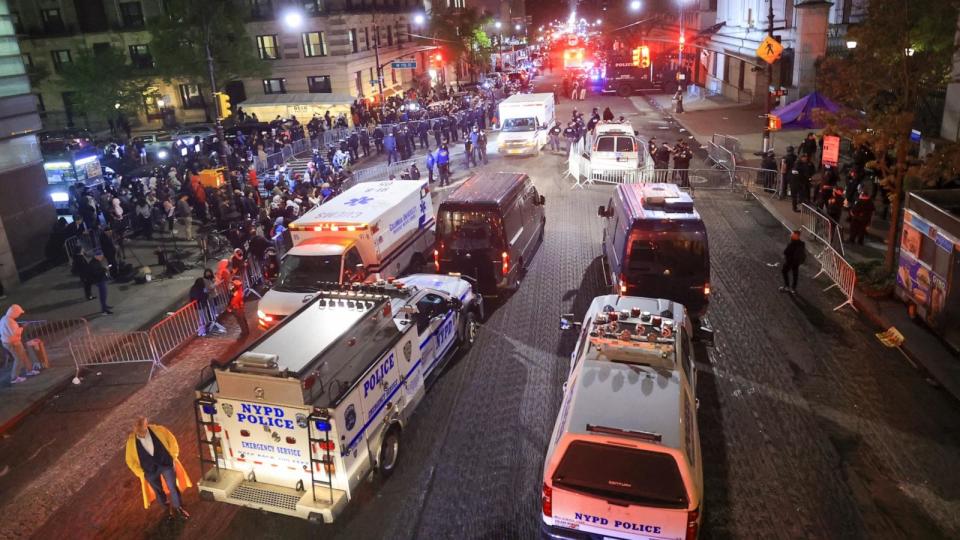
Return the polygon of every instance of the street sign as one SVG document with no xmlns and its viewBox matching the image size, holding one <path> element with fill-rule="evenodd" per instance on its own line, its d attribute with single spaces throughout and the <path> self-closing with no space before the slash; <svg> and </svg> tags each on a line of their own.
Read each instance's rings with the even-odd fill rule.
<svg viewBox="0 0 960 540">
<path fill-rule="evenodd" d="M 409 60 L 407 61 L 395 61 L 390 64 L 393 69 L 417 69 L 417 64 L 416 60 Z"/>
<path fill-rule="evenodd" d="M 771 65 L 779 59 L 783 52 L 783 47 L 774 37 L 767 35 L 756 50 L 757 56 Z"/>
<path fill-rule="evenodd" d="M 831 135 L 826 135 L 823 140 L 822 163 L 825 164 L 829 164 L 834 166 L 838 165 L 840 144 L 840 137 Z"/>
</svg>

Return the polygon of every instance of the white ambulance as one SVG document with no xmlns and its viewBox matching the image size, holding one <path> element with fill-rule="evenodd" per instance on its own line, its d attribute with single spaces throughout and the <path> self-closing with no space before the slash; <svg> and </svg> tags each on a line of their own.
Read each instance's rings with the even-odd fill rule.
<svg viewBox="0 0 960 540">
<path fill-rule="evenodd" d="M 703 507 L 702 461 L 697 423 L 696 379 L 693 348 L 693 330 L 682 305 L 666 300 L 610 295 L 595 298 L 588 310 L 571 361 L 571 368 L 545 460 L 541 501 L 542 537 L 558 539 L 696 539 Z"/>
<path fill-rule="evenodd" d="M 401 434 L 428 385 L 455 351 L 471 347 L 477 335 L 477 323 L 483 316 L 482 296 L 474 294 L 468 282 L 453 276 L 419 274 L 406 277 L 402 284 L 338 285 L 319 291 L 312 300 L 222 367 L 218 367 L 198 386 L 195 409 L 200 445 L 202 477 L 198 485 L 202 498 L 323 522 L 331 523 L 352 499 L 360 482 L 376 470 L 383 478 L 393 473 L 401 453 Z"/>
<path fill-rule="evenodd" d="M 316 207 L 292 223 L 290 229 L 293 246 L 283 257 L 276 282 L 258 303 L 258 320 L 261 327 L 268 327 L 294 312 L 317 292 L 319 283 L 338 282 L 366 282 L 398 276 L 404 271 L 421 269 L 433 247 L 435 236 L 435 216 L 427 181 L 414 180 L 370 182 L 358 184 L 326 203 Z"/>
</svg>

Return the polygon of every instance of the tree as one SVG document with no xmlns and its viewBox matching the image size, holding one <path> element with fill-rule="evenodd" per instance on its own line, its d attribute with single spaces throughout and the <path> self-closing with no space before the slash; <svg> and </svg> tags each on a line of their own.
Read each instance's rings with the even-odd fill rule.
<svg viewBox="0 0 960 540">
<path fill-rule="evenodd" d="M 244 9 L 247 4 L 238 0 L 165 0 L 165 13 L 150 20 L 147 26 L 152 38 L 150 46 L 157 61 L 157 72 L 165 81 L 183 80 L 206 87 L 210 87 L 210 68 L 208 64 L 208 52 L 213 61 L 213 76 L 218 87 L 210 89 L 211 93 L 219 90 L 229 81 L 241 78 L 264 78 L 269 76 L 270 68 L 255 55 L 252 39 L 246 33 Z"/>
<path fill-rule="evenodd" d="M 475 8 L 456 8 L 448 7 L 441 3 L 436 3 L 430 13 L 428 32 L 446 52 L 450 61 L 458 62 L 462 60 L 473 66 L 483 65 L 488 60 L 491 41 L 482 28 L 487 23 L 489 18 L 481 15 Z"/>
<path fill-rule="evenodd" d="M 114 47 L 109 47 L 95 52 L 88 50 L 81 50 L 72 62 L 61 66 L 58 84 L 68 91 L 73 92 L 73 104 L 89 118 L 105 120 L 119 113 L 134 114 L 143 106 L 144 96 L 149 94 L 151 71 L 138 69 L 127 63 L 127 58 L 124 52 Z"/>
<path fill-rule="evenodd" d="M 892 219 L 887 235 L 887 249 L 884 262 L 887 269 L 892 271 L 895 265 L 900 210 L 904 199 L 904 182 L 908 175 L 930 173 L 910 170 L 918 167 L 909 161 L 910 137 L 920 101 L 932 93 L 945 87 L 949 81 L 958 15 L 957 8 L 953 0 L 927 0 L 923 2 L 908 0 L 870 0 L 866 21 L 852 28 L 847 39 L 857 41 L 857 46 L 846 57 L 829 57 L 820 62 L 818 68 L 818 89 L 849 108 L 833 119 L 832 128 L 852 138 L 858 143 L 870 143 L 879 158 L 872 164 L 882 175 L 882 184 L 889 192 Z"/>
</svg>

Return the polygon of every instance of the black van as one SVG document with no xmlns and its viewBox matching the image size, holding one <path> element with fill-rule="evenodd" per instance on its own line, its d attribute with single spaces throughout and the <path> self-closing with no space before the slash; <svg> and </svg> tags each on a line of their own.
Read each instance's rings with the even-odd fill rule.
<svg viewBox="0 0 960 540">
<path fill-rule="evenodd" d="M 479 291 L 486 295 L 496 295 L 502 289 L 512 289 L 518 285 L 521 271 L 530 260 L 543 237 L 545 225 L 544 197 L 538 193 L 531 179 L 525 173 L 485 172 L 471 177 L 460 186 L 440 205 L 437 217 L 437 247 L 434 252 L 435 269 L 440 273 L 458 273 L 476 280 Z"/>
</svg>

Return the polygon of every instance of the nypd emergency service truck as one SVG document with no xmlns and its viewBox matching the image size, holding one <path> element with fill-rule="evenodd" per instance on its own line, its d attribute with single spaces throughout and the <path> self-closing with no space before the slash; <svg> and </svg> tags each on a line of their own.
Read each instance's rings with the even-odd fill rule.
<svg viewBox="0 0 960 540">
<path fill-rule="evenodd" d="M 477 334 L 477 321 L 483 317 L 482 297 L 473 293 L 470 283 L 454 276 L 419 274 L 406 277 L 403 283 L 343 286 L 335 283 L 322 288 L 311 301 L 271 330 L 226 365 L 214 369 L 197 388 L 196 413 L 203 474 L 198 486 L 202 498 L 328 523 L 334 520 L 350 501 L 359 483 L 374 471 L 385 477 L 393 472 L 400 454 L 402 432 L 425 391 L 427 383 L 438 375 L 446 360 L 458 349 L 469 348 Z"/>
</svg>

